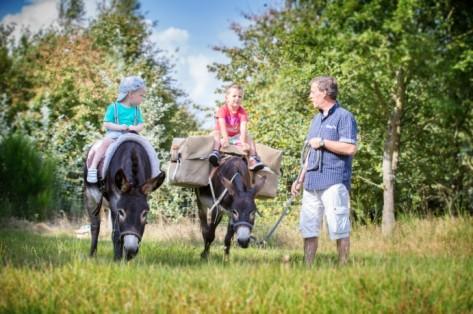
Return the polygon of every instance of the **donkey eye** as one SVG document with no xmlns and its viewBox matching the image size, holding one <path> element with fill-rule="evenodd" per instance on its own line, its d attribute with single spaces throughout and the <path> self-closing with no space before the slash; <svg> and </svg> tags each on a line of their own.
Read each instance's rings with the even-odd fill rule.
<svg viewBox="0 0 473 314">
<path fill-rule="evenodd" d="M 141 223 L 143 224 L 147 224 L 147 216 L 149 212 L 149 210 L 144 210 L 141 215 Z"/>
<path fill-rule="evenodd" d="M 234 218 L 238 219 L 239 215 L 239 213 L 235 208 L 234 210 L 233 208 L 232 213 L 234 217 Z"/>
<path fill-rule="evenodd" d="M 126 218 L 126 211 L 124 209 L 120 208 L 119 210 L 118 208 L 118 217 L 120 222 L 124 222 Z"/>
</svg>

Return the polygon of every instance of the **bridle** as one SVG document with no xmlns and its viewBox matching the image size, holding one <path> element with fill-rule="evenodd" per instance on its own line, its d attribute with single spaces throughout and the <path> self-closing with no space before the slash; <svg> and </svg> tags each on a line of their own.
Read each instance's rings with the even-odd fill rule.
<svg viewBox="0 0 473 314">
<path fill-rule="evenodd" d="M 133 235 L 137 237 L 138 238 L 138 242 L 140 243 L 142 239 L 142 236 L 136 232 L 132 231 L 123 231 L 123 233 L 120 229 L 120 225 L 118 221 L 118 217 L 119 215 L 117 213 L 114 224 L 115 223 L 117 227 L 118 232 L 119 230 L 119 235 L 120 239 L 122 239 L 127 235 Z"/>
<path fill-rule="evenodd" d="M 248 226 L 251 231 L 253 227 L 253 224 L 250 223 L 245 221 L 239 221 L 235 223 L 233 222 L 233 218 L 231 218 L 231 220 L 230 224 L 232 228 L 235 232 L 237 231 L 238 227 L 243 226 Z"/>
</svg>

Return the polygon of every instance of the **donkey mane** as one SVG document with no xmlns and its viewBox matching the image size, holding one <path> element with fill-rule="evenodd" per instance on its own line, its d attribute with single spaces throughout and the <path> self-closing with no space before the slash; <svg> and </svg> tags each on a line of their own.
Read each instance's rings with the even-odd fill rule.
<svg viewBox="0 0 473 314">
<path fill-rule="evenodd" d="M 221 164 L 219 168 L 219 181 L 223 182 L 223 178 L 227 178 L 229 181 L 233 177 L 235 173 L 239 173 L 239 176 L 235 177 L 234 182 L 235 186 L 239 189 L 243 191 L 247 191 L 251 187 L 249 173 L 247 164 L 243 158 L 238 156 L 230 157 Z"/>
<path fill-rule="evenodd" d="M 138 174 L 139 168 L 138 170 L 139 163 L 137 153 L 135 148 L 133 148 L 131 153 L 132 167 L 131 166 L 133 184 L 134 186 L 138 186 L 139 185 L 138 178 Z"/>
</svg>

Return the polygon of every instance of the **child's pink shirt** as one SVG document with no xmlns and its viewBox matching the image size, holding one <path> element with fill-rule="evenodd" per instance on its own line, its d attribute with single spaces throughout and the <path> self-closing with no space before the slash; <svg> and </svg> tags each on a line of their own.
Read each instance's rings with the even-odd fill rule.
<svg viewBox="0 0 473 314">
<path fill-rule="evenodd" d="M 225 121 L 226 130 L 229 137 L 232 137 L 236 135 L 240 134 L 240 126 L 241 122 L 245 122 L 248 121 L 248 116 L 244 108 L 240 106 L 235 114 L 231 113 L 227 105 L 225 104 L 218 109 L 216 116 L 216 121 L 215 130 L 220 130 L 218 119 L 222 117 Z"/>
</svg>

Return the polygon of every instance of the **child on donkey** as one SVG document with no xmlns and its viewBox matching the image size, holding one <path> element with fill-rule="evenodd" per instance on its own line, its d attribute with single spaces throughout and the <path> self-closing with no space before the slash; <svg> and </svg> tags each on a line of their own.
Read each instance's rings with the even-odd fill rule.
<svg viewBox="0 0 473 314">
<path fill-rule="evenodd" d="M 220 148 L 230 144 L 235 145 L 241 145 L 244 151 L 249 151 L 250 155 L 248 168 L 253 171 L 259 171 L 265 167 L 257 155 L 255 144 L 248 132 L 248 116 L 242 105 L 243 97 L 243 88 L 238 85 L 234 84 L 227 88 L 225 96 L 225 104 L 217 109 L 215 130 L 213 131 L 214 139 L 214 145 L 212 153 L 209 156 L 209 161 L 214 167 L 218 166 L 220 157 Z"/>
<path fill-rule="evenodd" d="M 138 133 L 142 131 L 144 127 L 144 122 L 139 105 L 142 103 L 145 92 L 145 83 L 143 79 L 137 76 L 130 76 L 122 79 L 119 88 L 118 96 L 116 101 L 108 106 L 104 116 L 104 126 L 107 130 L 105 137 L 93 156 L 93 160 L 88 168 L 87 178 L 87 182 L 92 183 L 97 183 L 97 168 L 100 161 L 105 154 L 108 147 L 118 138 L 123 134 L 130 131 Z"/>
</svg>

